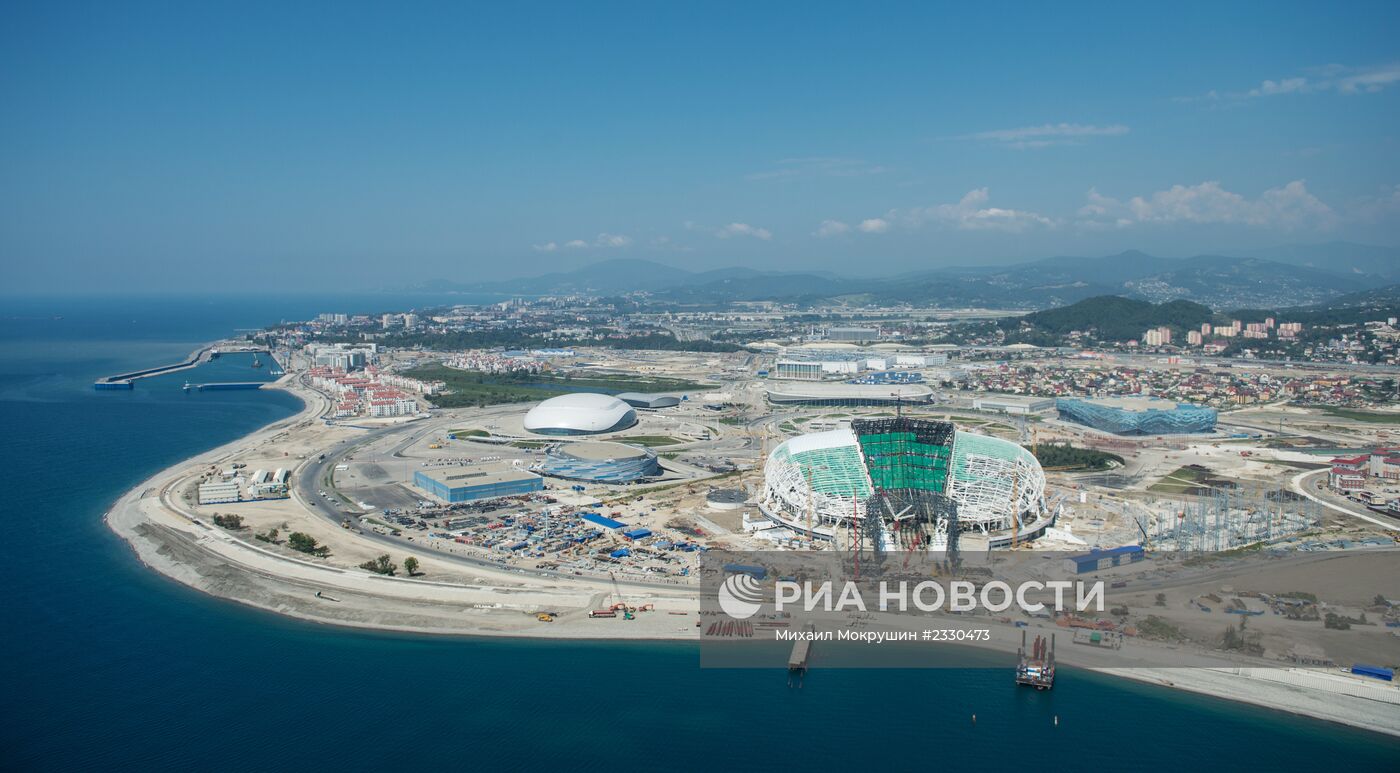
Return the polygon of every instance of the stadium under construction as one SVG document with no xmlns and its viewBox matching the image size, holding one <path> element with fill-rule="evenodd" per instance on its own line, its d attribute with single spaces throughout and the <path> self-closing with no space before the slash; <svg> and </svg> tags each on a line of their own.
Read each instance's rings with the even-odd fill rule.
<svg viewBox="0 0 1400 773">
<path fill-rule="evenodd" d="M 790 438 L 772 451 L 766 461 L 760 507 L 768 518 L 812 538 L 886 550 L 900 549 L 957 550 L 959 543 L 1003 547 L 1038 538 L 1054 520 L 1044 498 L 1045 476 L 1033 454 L 1011 442 L 957 430 L 952 422 L 899 417 L 853 420 L 850 427 Z"/>
</svg>

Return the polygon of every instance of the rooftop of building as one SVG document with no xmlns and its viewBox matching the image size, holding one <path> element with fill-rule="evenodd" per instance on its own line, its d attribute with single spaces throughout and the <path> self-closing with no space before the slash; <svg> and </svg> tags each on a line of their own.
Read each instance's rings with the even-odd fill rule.
<svg viewBox="0 0 1400 773">
<path fill-rule="evenodd" d="M 1141 396 L 1122 396 L 1120 397 L 1083 398 L 1074 398 L 1093 405 L 1135 412 L 1154 410 L 1173 410 L 1180 407 L 1176 401 L 1153 397 Z"/>
<path fill-rule="evenodd" d="M 539 477 L 525 470 L 512 467 L 469 467 L 454 466 L 417 470 L 424 476 L 450 487 L 466 487 L 511 482 L 535 478 Z"/>
<path fill-rule="evenodd" d="M 651 455 L 647 449 L 622 443 L 600 442 L 572 442 L 558 445 L 556 452 L 578 459 L 592 461 L 620 460 L 638 458 Z"/>
</svg>

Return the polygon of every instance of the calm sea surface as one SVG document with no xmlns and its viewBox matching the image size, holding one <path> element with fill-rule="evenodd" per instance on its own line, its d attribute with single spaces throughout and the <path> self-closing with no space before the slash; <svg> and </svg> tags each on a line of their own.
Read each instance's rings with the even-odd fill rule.
<svg viewBox="0 0 1400 773">
<path fill-rule="evenodd" d="M 1068 670 L 1048 695 L 1014 687 L 1009 670 L 813 671 L 802 690 L 788 690 L 783 672 L 700 670 L 695 646 L 676 644 L 549 643 L 435 638 L 353 632 L 291 621 L 204 596 L 148 571 L 100 521 L 105 509 L 124 491 L 165 466 L 296 412 L 299 401 L 281 392 L 181 392 L 183 382 L 267 378 L 244 357 L 228 356 L 194 371 L 140 381 L 132 392 L 95 392 L 90 383 L 100 376 L 181 359 L 199 344 L 244 329 L 325 312 L 371 313 L 451 301 L 447 298 L 373 296 L 325 298 L 289 297 L 253 299 L 136 300 L 0 300 L 0 462 L 5 490 L 0 506 L 5 631 L 0 637 L 0 671 L 6 708 L 0 727 L 0 770 L 495 769 L 610 770 L 850 769 L 1059 770 L 1072 766 L 1115 770 L 1394 770 L 1400 767 L 1400 744 L 1392 739 L 1258 709 Z"/>
</svg>

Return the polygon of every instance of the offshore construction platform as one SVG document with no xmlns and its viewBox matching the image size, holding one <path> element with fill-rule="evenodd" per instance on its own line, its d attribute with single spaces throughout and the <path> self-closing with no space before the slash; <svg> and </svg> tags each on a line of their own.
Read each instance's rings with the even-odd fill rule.
<svg viewBox="0 0 1400 773">
<path fill-rule="evenodd" d="M 1030 686 L 1040 690 L 1045 690 L 1053 687 L 1055 675 L 1055 659 L 1054 632 L 1048 639 L 1038 634 L 1027 650 L 1027 633 L 1023 628 L 1021 645 L 1018 649 L 1018 663 L 1015 680 L 1018 685 Z"/>
</svg>

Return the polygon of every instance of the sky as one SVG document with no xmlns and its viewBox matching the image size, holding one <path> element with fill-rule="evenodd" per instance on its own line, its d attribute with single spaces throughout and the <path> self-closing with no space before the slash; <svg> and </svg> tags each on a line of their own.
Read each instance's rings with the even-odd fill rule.
<svg viewBox="0 0 1400 773">
<path fill-rule="evenodd" d="M 815 269 L 862 275 L 1138 249 L 1160 255 L 1239 254 L 1276 245 L 1340 240 L 1400 245 L 1400 3 L 1169 3 L 1165 4 L 779 3 L 81 3 L 8 1 L 0 5 L 0 261 L 8 293 L 386 289 L 440 279 L 467 283 L 568 269 L 612 258 L 643 258 L 688 268 Z"/>
</svg>

